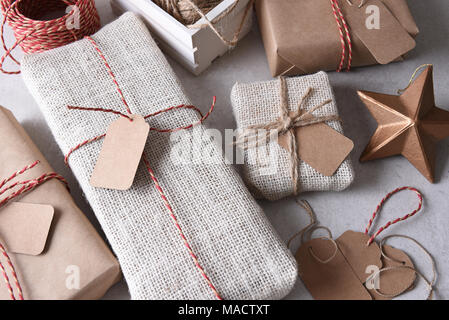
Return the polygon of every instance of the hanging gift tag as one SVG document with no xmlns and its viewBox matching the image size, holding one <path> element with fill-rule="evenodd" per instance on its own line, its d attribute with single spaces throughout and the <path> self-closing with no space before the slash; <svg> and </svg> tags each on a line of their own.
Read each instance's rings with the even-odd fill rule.
<svg viewBox="0 0 449 320">
<path fill-rule="evenodd" d="M 132 185 L 149 133 L 149 126 L 141 115 L 130 115 L 131 121 L 125 117 L 121 117 L 112 123 L 109 127 L 99 156 L 90 180 L 90 184 L 95 187 L 108 189 L 125 190 L 129 189 Z"/>
<path fill-rule="evenodd" d="M 329 239 L 313 239 L 303 244 L 299 249 L 296 256 L 298 262 L 299 274 L 304 283 L 312 295 L 314 299 L 321 300 L 371 300 L 372 298 L 364 286 L 357 277 L 341 252 Z M 333 256 L 326 264 L 319 260 L 326 260 Z"/>
<path fill-rule="evenodd" d="M 366 5 L 360 8 L 355 4 L 351 6 L 347 1 L 341 1 L 345 18 L 349 25 L 352 34 L 356 35 L 368 49 L 377 61 L 381 64 L 387 64 L 392 62 L 413 49 L 416 45 L 415 41 L 384 4 L 379 0 L 370 0 Z M 371 7 L 372 11 L 366 11 Z"/>
<path fill-rule="evenodd" d="M 414 267 L 409 257 L 402 251 L 389 246 L 383 246 L 384 253 L 391 259 L 383 257 L 379 245 L 375 242 L 376 236 L 392 225 L 405 220 L 415 215 L 421 210 L 423 201 L 422 195 L 417 189 L 410 187 L 402 187 L 395 190 L 386 195 L 381 201 L 374 212 L 372 217 L 369 222 L 365 233 L 350 231 L 345 232 L 337 241 L 339 247 L 361 282 L 366 283 L 368 278 L 374 273 L 380 269 L 400 266 Z M 402 293 L 412 286 L 416 276 L 413 270 L 402 268 L 396 268 L 392 270 L 387 270 L 375 281 L 366 285 L 370 289 L 374 299 L 389 299 Z M 415 192 L 419 201 L 417 208 L 410 213 L 401 218 L 395 219 L 387 223 L 371 236 L 368 233 L 386 201 L 397 193 L 406 190 Z M 385 297 L 377 294 L 371 287 L 375 285 L 379 292 L 389 296 Z"/>
<path fill-rule="evenodd" d="M 326 176 L 332 176 L 338 169 L 354 148 L 354 143 L 348 138 L 324 123 L 319 123 L 312 125 L 294 129 L 296 140 L 298 147 L 298 157 L 320 173 Z M 279 137 L 278 142 L 283 148 L 291 152 L 288 140 L 288 135 L 283 135 Z M 314 118 L 312 116 L 307 118 Z"/>
<path fill-rule="evenodd" d="M 7 251 L 12 253 L 16 253 L 30 255 L 38 255 L 42 253 L 45 247 L 54 214 L 54 208 L 49 205 L 45 205 L 17 202 L 11 202 L 0 211 L 0 237 L 4 243 Z"/>
</svg>

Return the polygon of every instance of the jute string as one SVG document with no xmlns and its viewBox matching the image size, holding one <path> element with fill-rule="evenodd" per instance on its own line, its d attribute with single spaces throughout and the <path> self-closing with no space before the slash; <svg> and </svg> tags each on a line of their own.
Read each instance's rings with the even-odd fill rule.
<svg viewBox="0 0 449 320">
<path fill-rule="evenodd" d="M 305 200 L 300 201 L 296 200 L 296 203 L 306 211 L 310 218 L 310 222 L 307 226 L 296 233 L 290 238 L 287 244 L 287 248 L 291 249 L 291 244 L 297 237 L 301 236 L 301 245 L 305 243 L 305 238 L 306 234 L 310 241 L 310 239 L 315 231 L 320 230 L 324 230 L 328 233 L 328 237 L 321 237 L 321 239 L 326 239 L 333 243 L 335 250 L 333 254 L 327 259 L 323 260 L 316 255 L 311 247 L 308 248 L 310 255 L 315 259 L 321 263 L 326 264 L 334 259 L 339 249 L 337 244 L 333 237 L 332 233 L 329 228 L 322 226 L 318 226 L 315 214 L 312 208 L 309 203 Z"/>
<path fill-rule="evenodd" d="M 308 229 L 314 226 L 317 222 L 315 214 L 312 208 L 309 203 L 305 200 L 300 200 L 302 201 L 295 200 L 298 206 L 302 207 L 308 214 L 310 218 L 310 222 L 307 226 L 296 233 L 290 238 L 287 244 L 287 246 L 290 250 L 292 242 L 299 236 L 301 236 L 301 243 L 305 242 L 304 241 L 304 235 Z"/>
<path fill-rule="evenodd" d="M 427 249 L 423 245 L 413 238 L 403 235 L 389 235 L 391 236 L 384 237 L 380 243 L 381 253 L 385 259 L 399 263 L 403 263 L 402 261 L 398 261 L 394 259 L 387 256 L 383 250 L 385 243 L 388 239 L 395 238 L 401 238 L 406 239 L 411 241 L 419 247 L 429 259 L 431 263 L 432 271 L 433 274 L 431 282 L 420 272 L 416 269 L 412 267 L 404 265 L 383 268 L 379 270 L 370 276 L 367 281 L 373 280 L 380 276 L 381 273 L 391 270 L 408 269 L 414 271 L 417 275 L 423 279 L 427 286 L 429 291 L 427 298 L 427 300 L 431 300 L 433 298 L 434 288 L 437 278 L 437 274 L 436 265 L 434 259 Z M 383 297 L 389 298 L 393 298 L 397 296 L 403 292 L 396 294 L 386 294 L 379 291 L 377 288 L 372 289 L 379 295 Z"/>
<path fill-rule="evenodd" d="M 359 8 L 363 7 L 367 0 L 361 0 L 358 6 L 358 8 Z M 352 6 L 354 5 L 352 1 L 353 0 L 345 0 Z"/>
<path fill-rule="evenodd" d="M 414 72 L 411 77 L 407 86 L 403 89 L 398 89 L 397 93 L 400 94 L 404 93 L 412 84 L 415 78 L 420 71 L 425 68 L 429 67 L 433 67 L 433 65 L 431 64 L 424 64 L 420 66 L 414 71 Z"/>
<path fill-rule="evenodd" d="M 206 14 L 220 3 L 223 0 L 195 0 L 191 1 L 185 0 L 153 0 L 156 4 L 179 21 L 186 25 L 191 25 L 198 21 L 201 17 L 192 5 L 192 3 L 202 12 Z"/>
<path fill-rule="evenodd" d="M 240 35 L 255 0 L 250 0 L 246 8 L 241 22 L 232 39 L 228 39 L 219 31 L 215 25 L 230 14 L 237 6 L 241 0 L 235 0 L 235 2 L 214 19 L 210 21 L 206 14 L 218 5 L 223 0 L 153 0 L 155 3 L 187 27 L 191 29 L 201 29 L 209 27 L 226 46 L 233 47 L 238 43 Z M 201 17 L 206 22 L 199 24 L 195 24 Z"/>
<path fill-rule="evenodd" d="M 257 147 L 262 143 L 266 143 L 276 135 L 280 136 L 287 135 L 291 159 L 291 173 L 293 184 L 293 194 L 298 195 L 299 171 L 298 169 L 300 160 L 298 154 L 299 147 L 295 134 L 295 129 L 313 125 L 330 121 L 341 121 L 337 115 L 332 115 L 316 117 L 312 116 L 313 112 L 332 102 L 331 98 L 306 111 L 302 110 L 302 106 L 312 92 L 312 88 L 310 86 L 301 98 L 297 110 L 291 113 L 288 111 L 288 90 L 286 80 L 283 76 L 279 78 L 280 90 L 280 117 L 276 120 L 267 124 L 247 126 L 237 137 L 235 144 L 241 147 L 245 150 L 252 148 Z M 265 132 L 261 136 L 257 130 L 264 130 Z"/>
<path fill-rule="evenodd" d="M 427 300 L 431 300 L 433 297 L 434 289 L 437 279 L 437 273 L 435 261 L 433 257 L 427 249 L 419 242 L 414 238 L 404 235 L 390 235 L 385 237 L 381 240 L 379 245 L 381 252 L 381 256 L 387 260 L 402 264 L 398 266 L 386 267 L 379 270 L 367 278 L 366 282 L 369 282 L 379 277 L 381 273 L 393 270 L 405 269 L 412 270 L 416 274 L 423 279 L 427 286 L 429 291 L 427 298 Z M 397 260 L 387 256 L 384 250 L 384 246 L 387 240 L 392 238 L 401 238 L 409 240 L 418 246 L 430 260 L 433 274 L 431 282 L 430 280 L 414 267 L 404 265 L 402 261 Z M 327 264 L 334 259 L 340 249 L 337 242 L 333 238 L 332 233 L 329 228 L 322 226 L 317 226 L 317 221 L 316 216 L 312 208 L 308 202 L 304 200 L 296 201 L 298 205 L 305 209 L 310 218 L 309 224 L 291 237 L 287 244 L 288 248 L 291 249 L 291 245 L 294 239 L 301 235 L 301 244 L 305 244 L 305 236 L 308 235 L 309 241 L 314 231 L 321 229 L 327 231 L 329 237 L 320 237 L 324 239 L 331 241 L 335 248 L 334 253 L 328 258 L 324 260 L 318 257 L 313 251 L 311 247 L 308 248 L 309 252 L 314 259 L 323 264 Z M 420 208 L 422 205 L 422 195 L 415 189 L 408 187 L 399 188 L 387 195 L 381 202 L 378 208 L 382 207 L 383 203 L 387 200 L 394 194 L 403 190 L 410 190 L 415 191 L 420 198 Z M 378 295 L 390 299 L 398 296 L 413 287 L 412 286 L 397 293 L 391 294 L 382 293 L 376 288 L 373 289 Z M 370 223 L 371 225 L 378 211 L 377 209 Z M 416 209 L 417 213 L 420 209 Z M 379 231 L 376 235 L 380 233 Z"/>
</svg>

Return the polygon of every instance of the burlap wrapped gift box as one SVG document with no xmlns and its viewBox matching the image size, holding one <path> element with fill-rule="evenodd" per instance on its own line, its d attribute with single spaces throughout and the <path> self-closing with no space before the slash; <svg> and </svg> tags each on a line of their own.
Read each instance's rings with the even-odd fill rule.
<svg viewBox="0 0 449 320">
<path fill-rule="evenodd" d="M 11 258 L 26 300 L 93 299 L 100 299 L 109 288 L 120 279 L 120 269 L 117 261 L 109 249 L 85 216 L 75 204 L 66 187 L 62 182 L 55 180 L 46 182 L 35 189 L 14 200 L 22 203 L 50 205 L 54 208 L 54 215 L 50 225 L 50 229 L 43 230 L 44 236 L 36 235 L 35 232 L 24 234 L 16 230 L 35 229 L 36 225 L 27 227 L 14 225 L 14 221 L 4 216 L 8 207 L 14 205 L 13 201 L 7 203 L 5 207 L 0 208 L 0 237 Z M 54 171 L 9 110 L 0 106 L 0 180 L 7 178 L 13 173 L 38 160 L 41 162 L 35 167 L 10 182 L 22 181 L 36 178 L 42 175 Z M 0 299 L 11 299 L 2 277 L 0 284 Z M 28 244 L 20 247 L 20 251 L 11 252 L 13 243 Z M 1 195 L 2 199 L 18 189 L 14 188 Z M 0 260 L 8 271 L 8 266 L 3 256 Z M 26 219 L 18 222 L 28 223 Z M 12 282 L 13 278 L 9 273 L 9 277 Z"/>
<path fill-rule="evenodd" d="M 266 51 L 271 72 L 273 76 L 310 74 L 318 71 L 333 71 L 338 69 L 342 53 L 341 38 L 330 0 L 256 0 L 256 10 L 259 24 Z M 352 39 L 352 66 L 357 67 L 403 60 L 403 55 L 415 46 L 414 38 L 420 32 L 409 10 L 406 0 L 367 0 L 362 7 L 358 8 L 360 0 L 351 0 L 354 6 L 350 6 L 347 0 L 337 0 L 349 27 L 350 35 Z M 365 22 L 370 16 L 370 12 L 366 13 L 366 9 L 371 5 L 384 8 L 379 13 L 380 29 L 366 29 Z M 349 47 L 346 47 L 346 65 L 348 60 Z"/>
<path fill-rule="evenodd" d="M 199 262 L 222 298 L 229 299 L 279 299 L 288 294 L 296 281 L 297 271 L 295 260 L 280 239 L 233 169 L 221 157 L 219 163 L 210 164 L 200 161 L 177 165 L 171 159 L 172 143 L 168 134 L 151 131 L 144 152 Z M 106 234 L 119 260 L 133 299 L 216 299 L 215 295 L 194 263 L 161 197 L 145 167 L 141 164 L 131 189 L 124 191 L 95 188 L 90 185 L 89 180 L 102 145 L 101 140 L 82 147 L 71 155 L 69 162 Z M 22 64 L 23 75 L 26 83 L 39 105 L 58 143 L 65 154 L 80 142 L 104 133 L 116 116 L 108 113 L 68 110 L 67 105 L 108 108 L 123 111 L 123 104 L 103 62 L 90 42 L 86 39 L 52 51 L 26 57 Z M 134 14 L 128 13 L 106 26 L 92 37 L 104 54 L 112 69 L 133 113 L 144 115 L 172 106 L 190 103 L 170 66 L 142 22 Z M 172 128 L 198 121 L 195 111 L 183 109 L 148 119 L 151 127 Z M 194 128 L 207 136 L 202 125 Z"/>
<path fill-rule="evenodd" d="M 249 188 L 257 198 L 263 198 L 274 201 L 294 194 L 294 180 L 291 173 L 291 152 L 280 145 L 278 141 L 267 140 L 266 152 L 267 156 L 261 156 L 260 150 L 256 148 L 250 148 L 244 151 L 243 177 Z M 244 129 L 254 126 L 263 125 L 275 121 L 279 117 L 281 91 L 278 80 L 252 83 L 236 83 L 232 90 L 231 99 L 238 129 Z M 309 87 L 312 89 L 310 96 L 301 107 L 306 112 L 326 100 L 331 102 L 312 113 L 317 116 L 339 116 L 333 92 L 327 75 L 324 71 L 313 75 L 285 79 L 288 98 L 288 112 L 297 111 L 301 99 Z M 299 160 L 297 170 L 299 177 L 297 181 L 297 192 L 318 191 L 341 191 L 345 189 L 353 182 L 354 176 L 351 160 L 348 158 L 343 161 L 334 174 L 327 176 L 323 175 L 303 160 Z M 343 133 L 341 121 L 330 121 L 325 123 L 339 133 Z M 310 142 L 319 144 L 320 135 L 310 137 Z M 297 141 L 299 151 L 305 141 Z M 334 149 L 338 146 L 329 146 Z"/>
</svg>

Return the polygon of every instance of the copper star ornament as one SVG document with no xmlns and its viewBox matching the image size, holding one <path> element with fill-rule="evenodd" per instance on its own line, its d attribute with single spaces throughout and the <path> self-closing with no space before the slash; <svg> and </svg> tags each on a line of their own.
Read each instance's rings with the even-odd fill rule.
<svg viewBox="0 0 449 320">
<path fill-rule="evenodd" d="M 433 184 L 435 180 L 434 175 L 435 159 L 437 142 L 449 136 L 449 111 L 437 108 L 435 104 L 433 78 L 433 67 L 428 65 L 418 78 L 399 96 L 362 91 L 358 92 L 359 96 L 378 123 L 378 127 L 361 157 L 361 162 L 398 155 L 403 156 Z"/>
</svg>

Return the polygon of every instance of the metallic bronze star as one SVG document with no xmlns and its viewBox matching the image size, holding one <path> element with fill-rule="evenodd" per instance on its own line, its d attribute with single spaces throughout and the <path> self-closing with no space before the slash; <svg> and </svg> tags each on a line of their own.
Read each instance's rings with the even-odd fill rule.
<svg viewBox="0 0 449 320">
<path fill-rule="evenodd" d="M 433 66 L 428 66 L 421 74 L 405 91 L 402 95 L 398 96 L 362 91 L 357 92 L 378 124 L 378 127 L 361 157 L 360 161 L 366 161 L 398 155 L 402 155 L 424 175 L 430 182 L 434 183 L 434 172 L 436 148 L 437 142 L 449 136 L 449 111 L 438 108 L 435 105 L 433 79 Z"/>
</svg>

